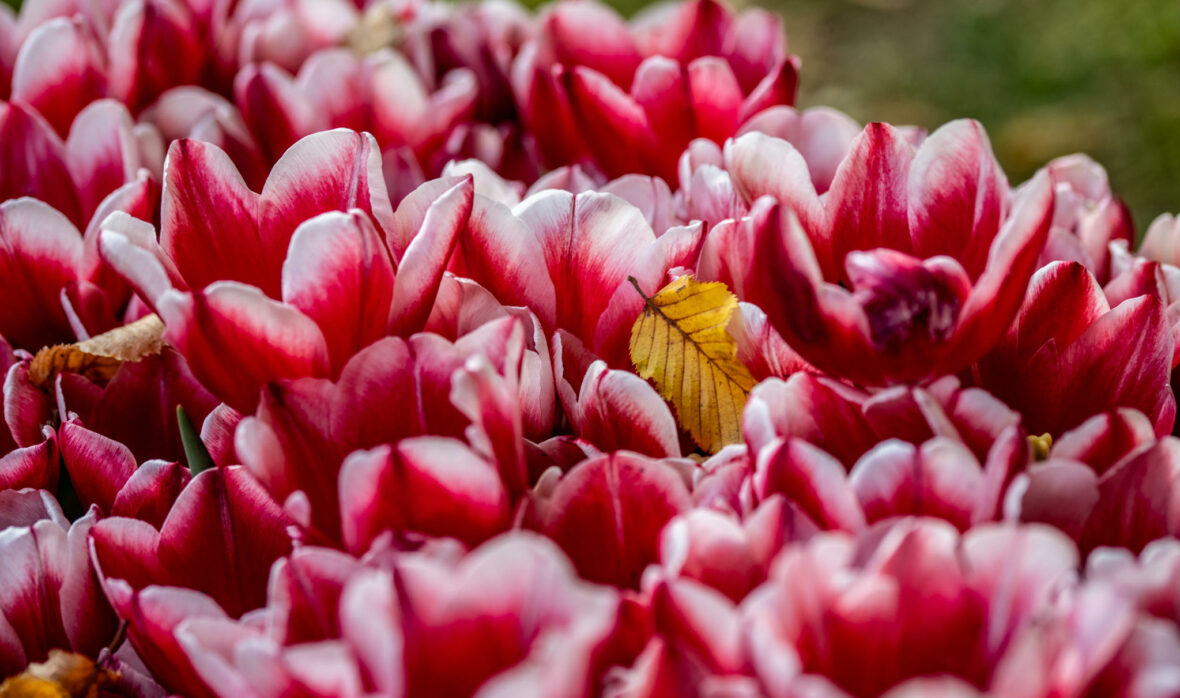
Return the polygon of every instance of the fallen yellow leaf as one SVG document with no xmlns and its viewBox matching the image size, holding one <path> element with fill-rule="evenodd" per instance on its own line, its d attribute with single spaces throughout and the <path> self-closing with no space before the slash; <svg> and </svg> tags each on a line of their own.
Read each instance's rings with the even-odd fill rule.
<svg viewBox="0 0 1180 698">
<path fill-rule="evenodd" d="M 710 453 L 741 440 L 741 414 L 749 392 L 757 383 L 749 371 L 736 357 L 737 346 L 725 328 L 737 306 L 737 298 L 720 282 L 702 283 L 685 274 L 650 297 L 646 296 L 633 278 L 629 279 L 645 300 L 645 309 L 632 328 L 630 347 L 631 360 L 640 376 L 654 381 L 661 395 L 674 405 L 681 425 L 701 448 Z"/>
<path fill-rule="evenodd" d="M 163 348 L 162 335 L 165 327 L 157 315 L 153 314 L 78 343 L 41 348 L 35 356 L 29 368 L 29 379 L 37 388 L 46 389 L 57 374 L 64 372 L 75 373 L 94 380 L 109 380 L 121 364 L 140 360 L 147 356 L 158 354 Z"/>
<path fill-rule="evenodd" d="M 114 684 L 120 678 L 119 673 L 98 667 L 87 657 L 55 649 L 51 651 L 46 662 L 30 664 L 23 673 L 5 680 L 0 686 L 0 698 L 96 698 L 104 687 Z"/>
</svg>

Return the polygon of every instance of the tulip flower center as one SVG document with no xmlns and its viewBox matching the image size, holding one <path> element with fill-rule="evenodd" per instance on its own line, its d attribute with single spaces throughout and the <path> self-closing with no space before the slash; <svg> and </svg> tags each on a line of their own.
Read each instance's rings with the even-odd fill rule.
<svg viewBox="0 0 1180 698">
<path fill-rule="evenodd" d="M 895 351 L 913 339 L 924 337 L 935 344 L 944 341 L 953 333 L 964 300 L 971 287 L 969 278 L 956 260 L 948 257 L 936 257 L 923 261 L 892 249 L 850 252 L 845 259 L 845 266 L 857 300 L 865 311 L 876 348 L 886 351 Z"/>
</svg>

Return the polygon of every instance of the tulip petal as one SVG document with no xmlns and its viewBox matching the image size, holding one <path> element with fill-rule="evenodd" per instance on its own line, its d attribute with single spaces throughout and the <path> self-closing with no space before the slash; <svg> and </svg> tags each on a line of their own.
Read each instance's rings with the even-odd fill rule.
<svg viewBox="0 0 1180 698">
<path fill-rule="evenodd" d="M 393 293 L 389 322 L 392 333 L 404 335 L 420 330 L 428 318 L 444 272 L 461 232 L 471 215 L 474 198 L 473 180 L 469 176 L 444 193 L 428 208 L 418 231 L 407 247 L 399 263 L 399 271 Z"/>
<path fill-rule="evenodd" d="M 184 139 L 172 143 L 166 159 L 161 209 L 160 245 L 179 271 L 190 288 L 199 289 L 219 280 L 232 280 L 257 286 L 277 298 L 279 269 L 286 250 L 276 253 L 263 244 L 258 231 L 257 214 L 259 196 L 249 190 L 229 157 L 220 148 L 201 141 Z"/>
<path fill-rule="evenodd" d="M 270 259 L 281 259 L 285 256 L 292 236 L 300 223 L 322 212 L 361 209 L 371 216 L 379 232 L 387 239 L 392 229 L 392 208 L 382 175 L 380 150 L 372 136 L 341 129 L 310 135 L 294 144 L 276 163 L 260 195 L 258 219 L 261 238 Z"/>
<path fill-rule="evenodd" d="M 230 281 L 220 281 L 197 293 L 166 292 L 158 301 L 158 308 L 166 326 L 165 339 L 186 357 L 195 376 L 217 396 L 240 412 L 251 413 L 258 400 L 258 391 L 265 383 L 282 378 L 326 375 L 328 368 L 328 352 L 323 334 L 313 321 L 295 309 L 267 298 L 258 289 Z"/>
<path fill-rule="evenodd" d="M 643 568 L 657 558 L 659 532 L 668 519 L 691 506 L 691 498 L 679 476 L 667 464 L 623 452 L 584 461 L 566 474 L 549 499 L 537 506 L 540 530 L 556 540 L 570 557 L 581 576 L 592 581 L 636 588 Z"/>
<path fill-rule="evenodd" d="M 73 338 L 60 301 L 60 288 L 76 279 L 81 265 L 82 239 L 77 230 L 62 214 L 37 200 L 23 198 L 0 203 L 0 284 L 14 301 L 0 305 L 0 334 L 16 346 L 35 351 L 43 346 Z"/>
<path fill-rule="evenodd" d="M 838 265 L 850 251 L 886 247 L 905 252 L 912 251 L 908 220 L 906 188 L 914 152 L 900 131 L 884 123 L 872 123 L 867 126 L 853 142 L 849 152 L 837 171 L 828 194 L 827 206 L 832 216 L 830 226 L 832 258 Z"/>
<path fill-rule="evenodd" d="M 295 231 L 282 272 L 282 298 L 317 323 L 327 341 L 334 373 L 340 370 L 349 357 L 386 334 L 385 329 L 395 286 L 392 262 L 382 241 L 366 214 L 356 209 L 348 213 L 334 212 L 324 213 L 303 223 Z"/>
<path fill-rule="evenodd" d="M 88 26 L 80 19 L 56 18 L 38 26 L 23 43 L 12 72 L 12 99 L 21 101 L 34 108 L 64 137 L 76 115 L 90 102 L 104 95 L 106 88 L 105 72 L 101 55 L 102 50 Z"/>
</svg>

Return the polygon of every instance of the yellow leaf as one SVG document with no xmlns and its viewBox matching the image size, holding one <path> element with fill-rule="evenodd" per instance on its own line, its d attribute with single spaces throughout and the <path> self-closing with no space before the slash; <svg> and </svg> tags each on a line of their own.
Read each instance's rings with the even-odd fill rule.
<svg viewBox="0 0 1180 698">
<path fill-rule="evenodd" d="M 99 667 L 87 657 L 55 649 L 51 651 L 46 662 L 30 664 L 23 673 L 5 680 L 0 686 L 0 698 L 97 698 L 101 690 L 119 680 L 119 673 Z"/>
<path fill-rule="evenodd" d="M 77 343 L 42 348 L 35 356 L 29 368 L 29 379 L 37 388 L 46 389 L 57 373 L 68 372 L 75 373 L 94 380 L 109 380 L 122 363 L 138 361 L 147 356 L 157 354 L 162 350 L 164 325 L 156 315 L 152 314 L 126 325 Z"/>
<path fill-rule="evenodd" d="M 675 406 L 681 424 L 704 451 L 715 453 L 724 446 L 741 441 L 741 414 L 749 392 L 757 382 L 736 356 L 737 346 L 725 328 L 737 306 L 737 298 L 720 282 L 703 283 L 686 274 L 675 280 L 650 298 L 643 294 L 634 278 L 629 279 L 645 300 L 645 309 L 632 328 L 630 347 L 631 359 L 640 376 L 654 381 L 661 395 Z"/>
</svg>

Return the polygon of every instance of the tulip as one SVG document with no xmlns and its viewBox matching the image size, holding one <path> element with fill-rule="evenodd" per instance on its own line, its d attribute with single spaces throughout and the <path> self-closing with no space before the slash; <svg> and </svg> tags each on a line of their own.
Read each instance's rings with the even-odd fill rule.
<svg viewBox="0 0 1180 698">
<path fill-rule="evenodd" d="M 1103 586 L 1071 587 L 1077 553 L 1067 538 L 1047 527 L 995 525 L 977 527 L 960 537 L 947 524 L 918 519 L 901 521 L 871 537 L 856 540 L 828 534 L 783 551 L 767 583 L 748 597 L 741 610 L 754 674 L 770 696 L 788 695 L 807 686 L 825 686 L 820 695 L 876 696 L 896 687 L 900 696 L 930 681 L 922 677 L 943 675 L 955 678 L 940 695 L 968 695 L 990 689 L 989 695 L 1081 695 L 1127 641 L 1136 618 L 1128 602 Z"/>
<path fill-rule="evenodd" d="M 494 508 L 508 505 L 504 488 L 516 499 L 528 485 L 524 454 L 516 449 L 523 437 L 518 392 L 510 387 L 523 353 L 521 325 L 512 316 L 486 324 L 452 344 L 435 335 L 421 333 L 408 339 L 384 338 L 356 354 L 345 366 L 337 383 L 311 378 L 273 383 L 263 390 L 256 415 L 242 420 L 235 433 L 236 453 L 276 500 L 297 509 L 296 521 L 330 540 L 339 540 L 342 528 L 374 530 L 368 520 L 412 521 L 415 516 L 383 515 L 369 485 L 405 489 L 392 483 L 404 478 L 440 486 L 439 497 L 480 497 Z M 349 453 L 395 443 L 393 454 L 402 454 L 400 442 L 408 437 L 429 435 L 472 440 L 473 454 L 459 443 L 442 439 L 417 441 L 420 446 L 389 462 L 390 455 Z M 449 492 L 440 467 L 469 473 L 480 492 L 471 495 L 458 484 Z M 481 377 L 455 378 L 466 374 L 477 350 L 493 361 Z M 363 553 L 364 544 L 350 534 L 348 546 Z M 369 463 L 341 470 L 346 459 Z M 486 388 L 499 393 L 495 400 L 480 395 Z M 482 531 L 499 524 L 493 523 L 474 524 Z M 387 475 L 382 473 L 386 460 L 395 471 Z M 467 525 L 461 520 L 448 525 L 450 530 Z M 459 380 L 474 382 L 460 387 Z M 447 462 L 461 455 L 453 466 Z"/>
<path fill-rule="evenodd" d="M 370 136 L 340 130 L 313 135 L 294 146 L 274 168 L 260 196 L 248 189 L 222 150 L 195 140 L 174 143 L 166 164 L 160 240 L 148 227 L 126 217 L 111 218 L 104 227 L 101 248 L 105 259 L 136 287 L 142 297 L 159 312 L 167 328 L 164 338 L 186 357 L 196 377 L 216 395 L 241 413 L 253 412 L 261 386 L 276 379 L 336 375 L 354 352 L 390 332 L 407 334 L 421 328 L 428 319 L 454 239 L 471 209 L 470 181 L 448 188 L 423 210 L 393 216 L 386 194 L 375 144 Z M 237 364 L 225 364 L 224 355 L 239 356 Z"/>
<path fill-rule="evenodd" d="M 1054 260 L 1076 261 L 1086 266 L 1101 283 L 1106 283 L 1115 274 L 1111 268 L 1110 245 L 1118 241 L 1133 242 L 1135 230 L 1129 211 L 1123 202 L 1111 192 L 1105 170 L 1085 155 L 1072 155 L 1055 159 L 1046 166 L 1055 187 L 1055 208 L 1051 230 L 1039 264 L 1043 266 Z"/>
<path fill-rule="evenodd" d="M 1011 518 L 1052 523 L 1077 539 L 1081 548 L 1087 552 L 1099 546 L 1119 546 L 1138 552 L 1154 540 L 1180 533 L 1180 501 L 1174 485 L 1180 454 L 1180 442 L 1169 436 L 1155 441 L 1143 414 L 1126 410 L 1113 414 L 1096 416 L 1076 430 L 1062 437 L 1060 447 L 1051 450 L 1047 460 L 1032 467 L 1014 482 L 1005 502 L 1005 511 Z M 1076 447 L 1092 439 L 1095 447 L 1089 449 Z M 1128 429 L 1134 429 L 1139 435 L 1128 440 Z"/>
<path fill-rule="evenodd" d="M 218 695 L 247 690 L 251 695 L 359 695 L 367 693 L 415 696 L 518 695 L 522 689 L 549 696 L 589 696 L 609 652 L 619 606 L 615 592 L 580 581 L 558 550 L 549 542 L 530 534 L 516 533 L 498 537 L 457 560 L 424 552 L 398 554 L 389 567 L 361 565 L 334 551 L 310 548 L 296 552 L 272 568 L 269 601 L 257 623 L 232 620 L 217 614 L 195 615 L 175 626 L 175 637 L 206 686 Z"/>
<path fill-rule="evenodd" d="M 742 298 L 760 306 L 791 347 L 822 371 L 866 385 L 914 382 L 964 369 L 999 340 L 1017 310 L 1049 229 L 1053 198 L 1048 175 L 1040 174 L 1013 198 L 980 125 L 962 120 L 944 126 L 914 150 L 904 132 L 884 124 L 869 124 L 853 142 L 826 193 L 818 194 L 808 164 L 790 143 L 753 132 L 728 143 L 725 163 L 739 190 L 751 202 L 764 195 L 775 198 L 756 202 L 748 218 L 738 222 L 738 251 L 723 274 L 741 279 Z"/>
<path fill-rule="evenodd" d="M 681 476 L 670 462 L 654 460 L 624 451 L 587 460 L 566 472 L 546 496 L 537 498 L 527 515 L 531 525 L 555 540 L 570 557 L 580 576 L 589 580 L 624 587 L 637 588 L 644 567 L 657 559 L 659 533 L 668 520 L 691 506 L 691 496 Z"/>
<path fill-rule="evenodd" d="M 9 676 L 23 670 L 27 664 L 46 660 L 51 649 L 58 648 L 94 657 L 115 638 L 117 621 L 101 592 L 90 563 L 87 548 L 87 537 L 101 516 L 92 509 L 72 524 L 67 521 L 55 499 L 45 491 L 8 489 L 0 491 L 0 551 L 5 561 L 0 571 L 0 676 Z"/>
<path fill-rule="evenodd" d="M 555 165 L 591 160 L 611 177 L 633 172 L 657 175 L 674 182 L 678 157 L 693 138 L 700 136 L 720 143 L 761 110 L 794 101 L 800 62 L 788 54 L 778 21 L 763 10 L 752 10 L 736 15 L 714 0 L 700 0 L 669 7 L 639 18 L 630 26 L 607 7 L 591 2 L 557 3 L 541 19 L 540 35 L 522 48 L 511 69 L 518 107 L 547 161 Z M 587 43 L 586 27 L 592 27 L 595 40 Z"/>
<path fill-rule="evenodd" d="M 1021 412 L 1031 433 L 1047 432 L 1056 435 L 1077 426 L 1094 414 L 1123 406 L 1146 413 L 1160 435 L 1171 432 L 1175 416 L 1175 400 L 1168 381 L 1173 362 L 1173 337 L 1160 300 L 1150 296 L 1130 297 L 1112 308 L 1091 273 L 1078 263 L 1054 262 L 1035 273 L 1025 301 L 1007 334 L 979 364 L 981 383 L 991 392 Z M 1125 337 L 1138 338 L 1133 343 L 1124 342 Z"/>
</svg>

